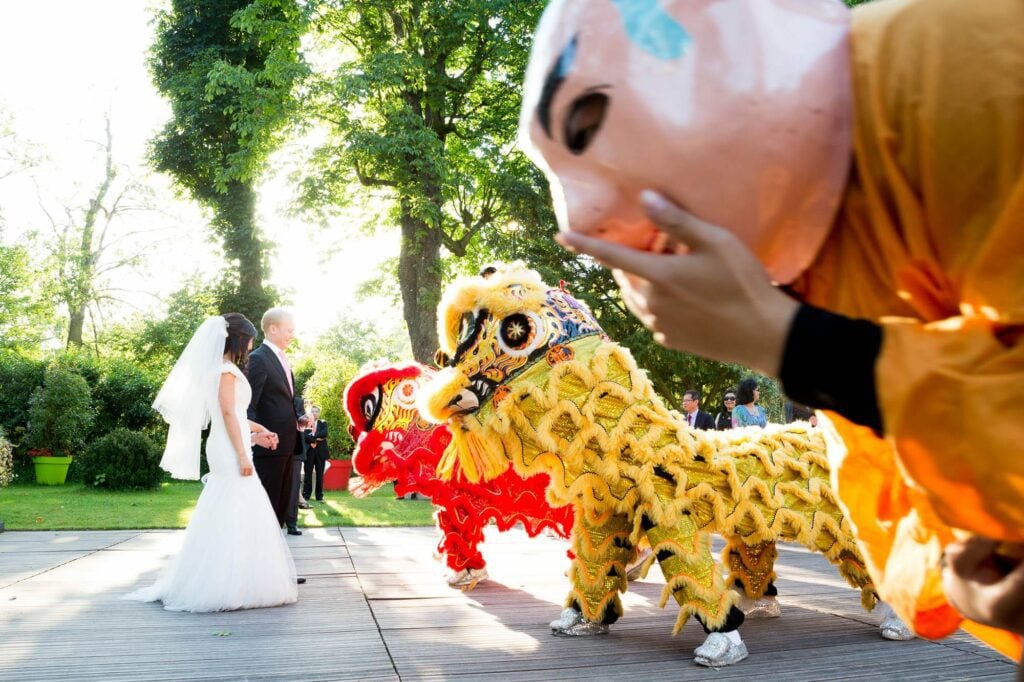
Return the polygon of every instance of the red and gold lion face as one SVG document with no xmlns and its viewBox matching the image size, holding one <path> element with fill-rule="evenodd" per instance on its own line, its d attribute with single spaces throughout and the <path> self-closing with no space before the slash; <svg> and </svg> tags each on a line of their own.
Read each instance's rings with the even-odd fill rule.
<svg viewBox="0 0 1024 682">
<path fill-rule="evenodd" d="M 382 365 L 361 371 L 344 390 L 343 404 L 351 422 L 350 433 L 356 443 L 353 465 L 361 480 L 351 491 L 361 497 L 390 481 L 404 482 L 410 476 L 432 476 L 441 455 L 451 438 L 446 427 L 428 423 L 421 418 L 416 408 L 416 397 L 420 387 L 434 374 L 434 370 L 418 363 L 411 362 L 393 365 Z"/>
</svg>

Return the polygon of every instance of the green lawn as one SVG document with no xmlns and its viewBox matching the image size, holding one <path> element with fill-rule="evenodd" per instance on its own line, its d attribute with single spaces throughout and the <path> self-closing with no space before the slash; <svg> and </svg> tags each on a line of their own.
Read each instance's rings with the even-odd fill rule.
<svg viewBox="0 0 1024 682">
<path fill-rule="evenodd" d="M 108 492 L 86 487 L 82 484 L 69 484 L 62 486 L 42 486 L 34 484 L 16 484 L 0 490 L 0 518 L 9 530 L 87 530 L 174 528 L 185 528 L 202 488 L 200 482 L 170 481 L 151 491 Z M 396 500 L 391 486 L 385 486 L 367 498 L 356 499 L 346 491 L 325 491 L 325 503 L 312 503 L 311 510 L 300 510 L 300 526 L 416 526 L 433 525 L 433 506 L 426 500 Z"/>
</svg>

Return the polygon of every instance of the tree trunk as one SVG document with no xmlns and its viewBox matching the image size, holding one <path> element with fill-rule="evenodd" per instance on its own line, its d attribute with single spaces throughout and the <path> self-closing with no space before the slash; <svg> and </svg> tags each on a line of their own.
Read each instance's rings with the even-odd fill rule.
<svg viewBox="0 0 1024 682">
<path fill-rule="evenodd" d="M 243 313 L 258 326 L 259 320 L 271 303 L 264 286 L 264 244 L 259 234 L 255 216 L 256 194 L 250 182 L 233 182 L 228 185 L 226 196 L 219 203 L 217 210 L 217 228 L 223 239 L 225 254 L 229 263 L 237 263 L 237 278 L 234 291 L 225 296 L 222 303 L 234 311 Z"/>
<path fill-rule="evenodd" d="M 85 312 L 85 306 L 79 308 L 71 311 L 70 316 L 66 348 L 70 349 L 74 346 L 82 347 L 83 343 L 83 332 Z"/>
<path fill-rule="evenodd" d="M 106 213 L 108 222 L 113 213 L 117 212 L 117 199 L 111 209 L 105 208 L 104 203 L 111 186 L 117 175 L 117 168 L 113 165 L 111 121 L 108 114 L 106 120 L 105 172 L 103 180 L 91 200 L 85 215 L 76 256 L 77 267 L 73 267 L 74 280 L 66 284 L 68 293 L 66 302 L 70 313 L 67 348 L 83 346 L 83 330 L 86 307 L 93 297 L 95 264 L 98 254 L 93 245 L 97 222 L 101 212 Z"/>
<path fill-rule="evenodd" d="M 407 324 L 414 358 L 423 364 L 431 364 L 438 346 L 437 327 L 437 307 L 440 300 L 441 290 L 440 252 L 441 236 L 439 231 L 411 214 L 407 200 L 403 199 L 401 203 L 401 214 L 400 221 L 402 232 L 398 274 L 403 303 L 403 314 Z"/>
</svg>

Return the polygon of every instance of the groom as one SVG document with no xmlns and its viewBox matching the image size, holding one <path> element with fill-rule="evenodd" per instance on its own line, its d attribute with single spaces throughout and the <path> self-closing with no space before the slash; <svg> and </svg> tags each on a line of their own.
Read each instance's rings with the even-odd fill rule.
<svg viewBox="0 0 1024 682">
<path fill-rule="evenodd" d="M 271 501 L 279 524 L 285 523 L 292 484 L 294 452 L 300 447 L 299 430 L 306 422 L 302 398 L 295 396 L 293 375 L 285 351 L 294 338 L 294 317 L 285 308 L 271 308 L 262 316 L 261 327 L 265 336 L 263 343 L 249 355 L 247 372 L 252 391 L 252 397 L 247 413 L 249 419 L 259 423 L 279 435 L 277 449 L 271 450 L 257 445 L 253 447 L 253 461 L 256 472 Z M 293 523 L 288 526 L 289 534 L 297 535 L 302 534 Z"/>
</svg>

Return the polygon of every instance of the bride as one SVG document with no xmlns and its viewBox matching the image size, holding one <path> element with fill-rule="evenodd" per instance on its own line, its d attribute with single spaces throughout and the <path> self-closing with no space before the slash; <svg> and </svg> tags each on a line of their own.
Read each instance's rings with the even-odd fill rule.
<svg viewBox="0 0 1024 682">
<path fill-rule="evenodd" d="M 251 441 L 272 449 L 277 445 L 277 435 L 246 418 L 252 390 L 238 365 L 244 366 L 257 331 L 251 322 L 238 312 L 207 319 L 194 334 L 161 389 L 153 405 L 170 425 L 161 466 L 177 479 L 198 479 L 201 430 L 211 425 L 206 450 L 210 473 L 186 531 L 183 545 L 153 585 L 126 595 L 127 600 L 162 601 L 165 609 L 175 611 L 207 612 L 266 607 L 297 602 L 296 569 L 268 498 L 253 470 Z"/>
</svg>

